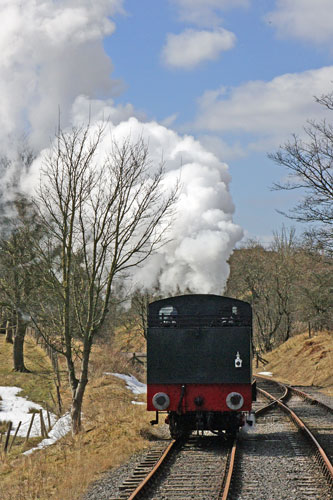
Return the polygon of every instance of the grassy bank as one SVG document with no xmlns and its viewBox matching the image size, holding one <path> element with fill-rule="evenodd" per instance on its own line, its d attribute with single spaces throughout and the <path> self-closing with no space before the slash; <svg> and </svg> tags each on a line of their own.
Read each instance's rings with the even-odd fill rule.
<svg viewBox="0 0 333 500">
<path fill-rule="evenodd" d="M 8 456 L 1 455 L 0 470 L 0 500 L 47 500 L 51 498 L 57 500 L 75 500 L 80 498 L 90 483 L 98 478 L 103 472 L 124 462 L 136 452 L 150 446 L 149 438 L 150 430 L 149 420 L 153 417 L 145 411 L 145 406 L 133 405 L 131 401 L 137 398 L 126 389 L 124 382 L 112 376 L 104 375 L 105 371 L 111 372 L 130 373 L 142 379 L 142 373 L 125 359 L 106 346 L 94 346 L 92 356 L 90 379 L 85 396 L 83 408 L 83 419 L 84 431 L 77 437 L 67 436 L 52 446 L 28 456 L 22 456 L 21 452 L 28 447 L 20 439 Z M 43 351 L 31 341 L 26 345 L 27 367 L 33 372 L 29 374 L 20 374 L 11 371 L 11 346 L 0 339 L 1 385 L 14 385 L 22 387 L 26 396 L 42 405 L 44 401 L 49 401 L 47 396 L 52 386 L 52 372 Z M 67 407 L 70 402 L 67 395 Z"/>
<path fill-rule="evenodd" d="M 272 372 L 274 377 L 284 382 L 291 384 L 298 385 L 298 384 L 320 386 L 324 392 L 333 396 L 333 334 L 330 332 L 321 332 L 309 338 L 307 334 L 294 336 L 278 348 L 269 353 L 265 353 L 264 357 L 269 363 L 256 371 L 264 370 Z"/>
<path fill-rule="evenodd" d="M 46 500 L 51 498 L 58 500 L 75 500 L 81 498 L 90 483 L 100 477 L 101 473 L 126 461 L 132 454 L 150 445 L 145 437 L 148 431 L 148 419 L 144 407 L 131 404 L 131 397 L 121 380 L 112 381 L 110 377 L 94 382 L 94 386 L 90 388 L 84 409 L 84 421 L 85 431 L 74 439 L 70 434 L 54 445 L 27 457 L 18 457 L 3 464 L 0 475 L 0 499 L 5 500 Z"/>
<path fill-rule="evenodd" d="M 50 362 L 44 351 L 37 345 L 33 339 L 27 337 L 24 346 L 25 364 L 27 368 L 32 373 L 21 373 L 13 371 L 12 351 L 13 345 L 5 342 L 5 335 L 0 335 L 0 386 L 16 386 L 23 389 L 19 396 L 24 396 L 31 400 L 44 406 L 48 406 L 52 409 L 53 403 L 51 393 L 55 396 L 55 387 L 53 382 L 54 376 Z"/>
</svg>

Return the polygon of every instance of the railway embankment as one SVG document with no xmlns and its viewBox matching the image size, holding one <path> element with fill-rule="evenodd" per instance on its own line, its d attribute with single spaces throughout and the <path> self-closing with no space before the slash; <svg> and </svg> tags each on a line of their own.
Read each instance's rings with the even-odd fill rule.
<svg viewBox="0 0 333 500">
<path fill-rule="evenodd" d="M 333 332 L 320 332 L 310 338 L 307 334 L 303 334 L 293 337 L 273 351 L 269 353 L 265 353 L 264 358 L 269 362 L 264 367 L 254 368 L 256 373 L 264 370 L 272 373 L 274 378 L 291 385 L 297 385 L 314 386 L 326 394 L 333 396 Z"/>
</svg>

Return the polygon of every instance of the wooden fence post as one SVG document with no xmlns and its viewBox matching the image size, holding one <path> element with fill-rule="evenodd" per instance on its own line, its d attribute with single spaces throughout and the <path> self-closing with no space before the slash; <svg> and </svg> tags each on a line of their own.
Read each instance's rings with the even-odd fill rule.
<svg viewBox="0 0 333 500">
<path fill-rule="evenodd" d="M 35 413 L 32 413 L 32 417 L 30 423 L 27 434 L 25 441 L 27 442 L 29 438 L 33 423 L 35 417 Z"/>
<path fill-rule="evenodd" d="M 13 327 L 11 326 L 9 321 L 7 321 L 6 326 L 6 335 L 5 339 L 7 343 L 9 343 L 13 344 Z"/>
<path fill-rule="evenodd" d="M 50 431 L 52 426 L 51 427 L 50 413 L 47 407 L 47 411 L 48 427 L 48 432 Z"/>
<path fill-rule="evenodd" d="M 61 398 L 60 389 L 59 385 L 56 385 L 57 397 L 59 413 L 60 416 L 62 412 L 62 402 Z"/>
<path fill-rule="evenodd" d="M 7 453 L 7 451 L 9 440 L 10 434 L 12 427 L 12 422 L 10 421 L 8 425 L 8 427 L 6 439 L 4 447 L 4 452 Z"/>
<path fill-rule="evenodd" d="M 9 448 L 8 452 L 10 452 L 11 449 L 13 445 L 16 438 L 18 432 L 22 423 L 21 421 L 20 421 L 17 427 L 14 435 L 10 445 Z"/>
<path fill-rule="evenodd" d="M 45 424 L 42 411 L 44 410 L 40 409 L 40 419 L 41 429 L 41 433 L 42 437 L 48 438 L 48 434 L 47 433 Z"/>
</svg>

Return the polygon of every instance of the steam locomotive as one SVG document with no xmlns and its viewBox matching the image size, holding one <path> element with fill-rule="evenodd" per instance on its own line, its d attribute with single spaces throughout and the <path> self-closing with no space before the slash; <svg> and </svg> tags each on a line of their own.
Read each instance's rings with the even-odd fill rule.
<svg viewBox="0 0 333 500">
<path fill-rule="evenodd" d="M 255 386 L 252 382 L 252 310 L 248 303 L 231 298 L 214 295 L 182 295 L 152 302 L 148 310 L 147 350 L 147 411 L 156 411 L 156 418 L 150 423 L 157 424 L 160 412 L 167 412 L 166 422 L 169 424 L 171 436 L 176 439 L 194 430 L 201 431 L 208 430 L 220 434 L 233 434 L 250 419 L 252 401 L 255 400 Z"/>
</svg>

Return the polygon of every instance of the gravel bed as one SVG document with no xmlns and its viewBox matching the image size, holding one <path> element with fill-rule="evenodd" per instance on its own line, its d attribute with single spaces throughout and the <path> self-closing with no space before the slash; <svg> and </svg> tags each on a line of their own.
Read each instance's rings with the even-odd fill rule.
<svg viewBox="0 0 333 500">
<path fill-rule="evenodd" d="M 295 428 L 286 417 L 282 417 L 276 412 L 271 412 L 265 417 L 259 419 L 254 429 L 250 433 L 241 432 L 239 451 L 237 458 L 237 470 L 234 482 L 234 488 L 231 496 L 232 500 L 309 500 L 332 500 L 332 493 L 322 475 L 320 468 L 315 459 L 311 449 L 302 436 Z"/>
<path fill-rule="evenodd" d="M 122 484 L 124 480 L 128 478 L 133 472 L 137 465 L 141 463 L 148 452 L 147 449 L 132 456 L 129 461 L 122 465 L 109 471 L 104 473 L 102 478 L 93 483 L 82 498 L 82 500 L 108 500 L 111 498 L 116 498 L 119 494 L 119 488 Z M 170 436 L 168 426 L 164 424 L 159 426 L 158 428 L 153 428 L 151 434 L 146 438 L 153 443 L 149 450 L 154 449 L 154 440 L 157 444 L 165 441 L 167 446 L 166 440 L 170 439 Z"/>
<path fill-rule="evenodd" d="M 333 397 L 325 394 L 321 392 L 319 387 L 307 386 L 292 386 L 296 388 L 294 389 L 299 389 L 299 390 L 304 392 L 333 409 Z"/>
</svg>

